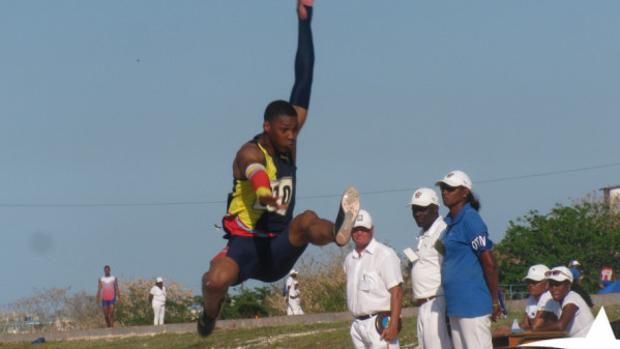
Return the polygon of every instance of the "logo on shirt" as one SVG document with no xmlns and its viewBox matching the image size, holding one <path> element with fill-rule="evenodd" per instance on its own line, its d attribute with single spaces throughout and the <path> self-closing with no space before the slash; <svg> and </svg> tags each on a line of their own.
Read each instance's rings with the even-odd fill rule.
<svg viewBox="0 0 620 349">
<path fill-rule="evenodd" d="M 486 247 L 487 243 L 486 237 L 484 236 L 477 236 L 471 243 L 472 247 L 475 251 L 479 251 L 481 248 Z"/>
</svg>

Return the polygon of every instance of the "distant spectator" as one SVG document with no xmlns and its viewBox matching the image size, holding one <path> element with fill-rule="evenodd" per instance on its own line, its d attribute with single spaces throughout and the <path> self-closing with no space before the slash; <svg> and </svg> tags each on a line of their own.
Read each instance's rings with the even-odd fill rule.
<svg viewBox="0 0 620 349">
<path fill-rule="evenodd" d="M 285 295 L 287 302 L 287 315 L 305 315 L 301 307 L 301 293 L 299 287 L 299 283 L 297 280 L 298 272 L 293 268 L 289 273 L 289 277 L 287 278 L 285 287 L 286 289 Z"/>
<path fill-rule="evenodd" d="M 572 260 L 569 264 L 569 269 L 573 277 L 573 282 L 571 286 L 571 290 L 579 294 L 590 308 L 594 306 L 591 298 L 587 291 L 582 287 L 582 281 L 584 277 L 583 273 L 580 268 L 582 264 L 576 260 Z"/>
<path fill-rule="evenodd" d="M 573 282 L 573 275 L 567 267 L 563 266 L 558 266 L 545 273 L 553 300 L 558 303 L 548 302 L 546 309 L 553 306 L 555 309 L 558 320 L 554 321 L 546 321 L 541 325 L 535 323 L 534 330 L 539 331 L 566 331 L 570 337 L 585 337 L 589 330 L 594 320 L 593 315 L 589 307 L 581 296 L 570 289 Z M 559 307 L 555 308 L 558 304 Z"/>
<path fill-rule="evenodd" d="M 538 264 L 530 267 L 524 280 L 527 284 L 528 292 L 528 298 L 523 319 L 519 325 L 523 330 L 532 330 L 536 323 L 541 324 L 545 321 L 552 320 L 557 320 L 556 314 L 559 310 L 559 305 L 553 301 L 551 294 L 549 291 L 548 281 L 545 274 L 549 271 L 548 267 L 542 264 Z M 555 303 L 555 308 L 552 307 Z"/>
<path fill-rule="evenodd" d="M 154 314 L 154 325 L 164 325 L 165 312 L 166 294 L 166 290 L 162 277 L 157 277 L 155 285 L 151 289 L 149 293 L 149 302 L 152 306 Z"/>
<path fill-rule="evenodd" d="M 109 265 L 105 265 L 104 268 L 104 276 L 98 280 L 97 303 L 101 304 L 107 328 L 108 327 L 113 327 L 114 319 L 115 306 L 120 298 L 120 293 L 118 285 L 118 279 L 111 275 L 111 269 Z"/>
<path fill-rule="evenodd" d="M 525 330 L 532 330 L 537 323 L 541 324 L 546 321 L 554 321 L 558 319 L 556 315 L 559 311 L 559 305 L 553 299 L 549 290 L 549 285 L 545 275 L 549 271 L 548 267 L 542 264 L 538 264 L 530 267 L 524 280 L 527 284 L 529 296 L 527 300 L 524 317 L 519 326 Z"/>
<path fill-rule="evenodd" d="M 572 260 L 568 265 L 570 271 L 573 277 L 573 285 L 578 284 L 576 285 L 581 285 L 581 282 L 583 277 L 582 273 L 580 269 L 581 263 L 577 260 Z"/>
</svg>

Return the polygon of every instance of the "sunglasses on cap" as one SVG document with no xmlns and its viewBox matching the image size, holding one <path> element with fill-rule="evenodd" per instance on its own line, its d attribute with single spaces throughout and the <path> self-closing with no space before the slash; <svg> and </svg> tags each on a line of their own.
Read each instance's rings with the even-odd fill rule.
<svg viewBox="0 0 620 349">
<path fill-rule="evenodd" d="M 572 275 L 568 275 L 568 274 L 560 270 L 551 270 L 546 272 L 545 273 L 545 277 L 549 278 L 549 277 L 562 275 L 566 277 L 569 282 L 572 277 Z"/>
</svg>

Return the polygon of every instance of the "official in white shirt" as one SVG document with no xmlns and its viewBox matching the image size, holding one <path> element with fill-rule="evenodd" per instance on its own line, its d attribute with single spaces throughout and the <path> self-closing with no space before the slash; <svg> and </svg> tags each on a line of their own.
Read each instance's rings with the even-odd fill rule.
<svg viewBox="0 0 620 349">
<path fill-rule="evenodd" d="M 360 209 L 352 231 L 352 237 L 355 247 L 346 257 L 344 263 L 344 269 L 347 279 L 347 305 L 354 317 L 350 332 L 354 346 L 358 349 L 399 349 L 398 335 L 403 292 L 402 287 L 403 278 L 400 268 L 400 261 L 394 250 L 380 243 L 373 238 L 374 230 L 371 216 L 367 211 Z"/>
<path fill-rule="evenodd" d="M 443 257 L 437 248 L 441 249 L 440 243 L 447 225 L 439 214 L 439 201 L 435 191 L 429 188 L 421 187 L 413 193 L 410 204 L 412 215 L 417 225 L 421 230 L 417 238 L 417 242 L 412 254 L 408 253 L 412 263 L 411 276 L 414 302 L 418 306 L 417 331 L 419 349 L 453 349 L 446 322 L 446 306 L 441 283 L 441 268 Z"/>
<path fill-rule="evenodd" d="M 297 280 L 298 273 L 294 268 L 289 272 L 289 276 L 286 281 L 286 287 L 287 311 L 287 315 L 305 315 L 301 307 L 301 299 L 300 297 L 301 293 L 299 287 L 299 283 Z"/>
<path fill-rule="evenodd" d="M 163 285 L 163 278 L 157 276 L 156 283 L 151 289 L 149 293 L 149 302 L 152 306 L 154 314 L 154 325 L 163 325 L 164 323 L 165 312 L 166 294 L 166 289 Z"/>
</svg>

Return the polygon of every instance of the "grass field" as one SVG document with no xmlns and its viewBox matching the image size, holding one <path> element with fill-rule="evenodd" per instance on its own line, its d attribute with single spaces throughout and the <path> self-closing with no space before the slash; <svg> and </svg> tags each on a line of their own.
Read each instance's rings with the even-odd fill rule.
<svg viewBox="0 0 620 349">
<path fill-rule="evenodd" d="M 151 336 L 104 340 L 55 342 L 35 345 L 29 344 L 0 344 L 0 349 L 37 348 L 42 349 L 97 349 L 110 348 L 133 349 L 168 349 L 172 348 L 193 349 L 262 349 L 266 348 L 279 349 L 343 349 L 352 347 L 349 332 L 350 322 L 337 322 L 339 323 L 269 327 L 253 329 L 217 330 L 208 339 L 203 339 L 195 334 L 167 334 Z M 401 349 L 414 349 L 417 345 L 415 326 L 416 318 L 405 318 L 400 338 Z M 620 305 L 605 307 L 610 320 L 620 319 Z M 494 324 L 493 328 L 500 326 L 509 326 L 513 318 L 519 317 L 521 313 L 511 313 L 508 317 Z M 593 313 L 598 314 L 598 307 Z"/>
</svg>

